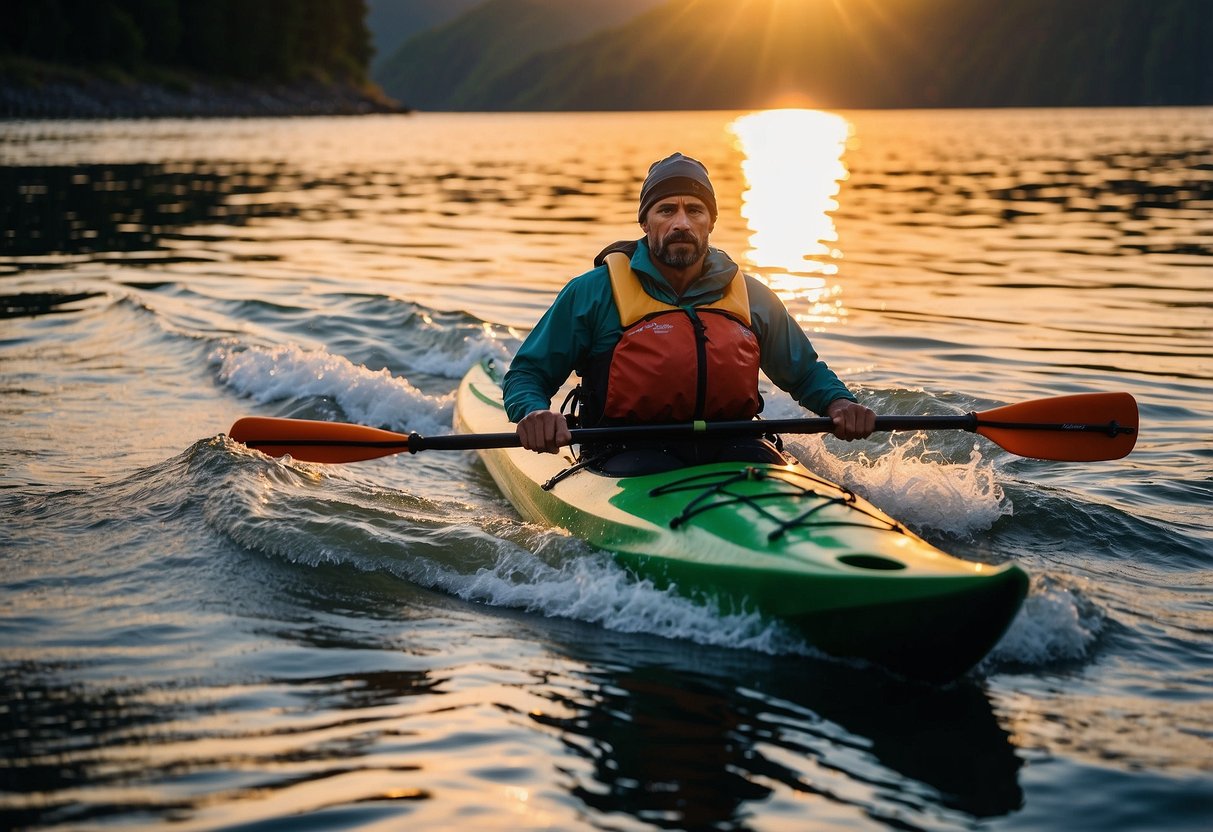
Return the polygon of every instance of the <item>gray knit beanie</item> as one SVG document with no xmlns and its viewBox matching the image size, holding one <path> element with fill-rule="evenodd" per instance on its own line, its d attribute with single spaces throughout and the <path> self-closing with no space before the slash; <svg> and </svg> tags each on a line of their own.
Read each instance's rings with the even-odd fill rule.
<svg viewBox="0 0 1213 832">
<path fill-rule="evenodd" d="M 648 210 L 659 200 L 670 196 L 685 195 L 697 197 L 707 205 L 713 222 L 717 217 L 717 208 L 714 190 L 705 166 L 697 160 L 677 152 L 652 164 L 641 189 L 638 219 L 643 224 Z"/>
</svg>

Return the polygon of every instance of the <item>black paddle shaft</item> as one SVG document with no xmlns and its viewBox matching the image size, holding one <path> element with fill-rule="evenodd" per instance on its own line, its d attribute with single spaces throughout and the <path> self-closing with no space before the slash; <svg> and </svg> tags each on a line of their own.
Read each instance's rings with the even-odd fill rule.
<svg viewBox="0 0 1213 832">
<path fill-rule="evenodd" d="M 826 417 L 777 420 L 752 420 L 572 429 L 573 444 L 634 440 L 661 441 L 698 438 L 708 436 L 759 436 L 767 434 L 797 434 L 828 433 L 834 430 L 833 420 Z M 516 433 L 455 434 L 427 438 L 414 433 L 409 435 L 408 444 L 410 452 L 428 450 L 461 450 L 518 447 L 520 442 Z M 980 424 L 975 413 L 959 415 L 919 416 L 877 416 L 875 431 L 954 429 L 974 431 Z"/>
</svg>

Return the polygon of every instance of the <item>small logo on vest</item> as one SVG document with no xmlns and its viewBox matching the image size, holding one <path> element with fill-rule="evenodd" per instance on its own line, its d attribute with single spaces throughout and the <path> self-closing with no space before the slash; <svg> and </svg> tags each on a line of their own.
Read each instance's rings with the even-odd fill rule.
<svg viewBox="0 0 1213 832">
<path fill-rule="evenodd" d="M 644 333 L 648 333 L 656 335 L 663 335 L 667 334 L 675 329 L 674 324 L 655 321 L 651 321 L 632 330 L 628 335 L 636 335 Z"/>
</svg>

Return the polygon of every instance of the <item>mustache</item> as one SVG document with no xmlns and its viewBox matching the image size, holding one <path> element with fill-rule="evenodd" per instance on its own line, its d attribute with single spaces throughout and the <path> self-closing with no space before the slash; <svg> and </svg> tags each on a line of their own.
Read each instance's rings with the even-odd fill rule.
<svg viewBox="0 0 1213 832">
<path fill-rule="evenodd" d="M 674 231 L 664 239 L 663 244 L 668 245 L 672 243 L 683 242 L 697 245 L 699 241 L 695 235 L 686 231 Z"/>
</svg>

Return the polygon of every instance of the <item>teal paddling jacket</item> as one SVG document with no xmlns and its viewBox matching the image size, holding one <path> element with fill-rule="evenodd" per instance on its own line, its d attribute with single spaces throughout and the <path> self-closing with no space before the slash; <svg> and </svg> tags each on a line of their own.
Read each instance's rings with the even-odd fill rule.
<svg viewBox="0 0 1213 832">
<path fill-rule="evenodd" d="M 507 417 L 514 423 L 532 411 L 551 408 L 551 398 L 572 373 L 586 367 L 590 358 L 612 351 L 623 333 L 613 295 L 607 266 L 599 266 L 572 279 L 561 291 L 520 348 L 502 382 Z M 828 366 L 820 360 L 810 341 L 778 297 L 764 284 L 749 275 L 743 275 L 749 295 L 752 328 L 759 340 L 761 368 L 765 375 L 809 410 L 824 416 L 829 403 L 839 398 L 856 399 Z M 680 298 L 652 262 L 646 242 L 642 238 L 630 262 L 647 293 L 659 301 L 680 306 L 699 306 L 717 301 L 739 268 L 725 252 L 709 247 L 704 273 Z"/>
</svg>

